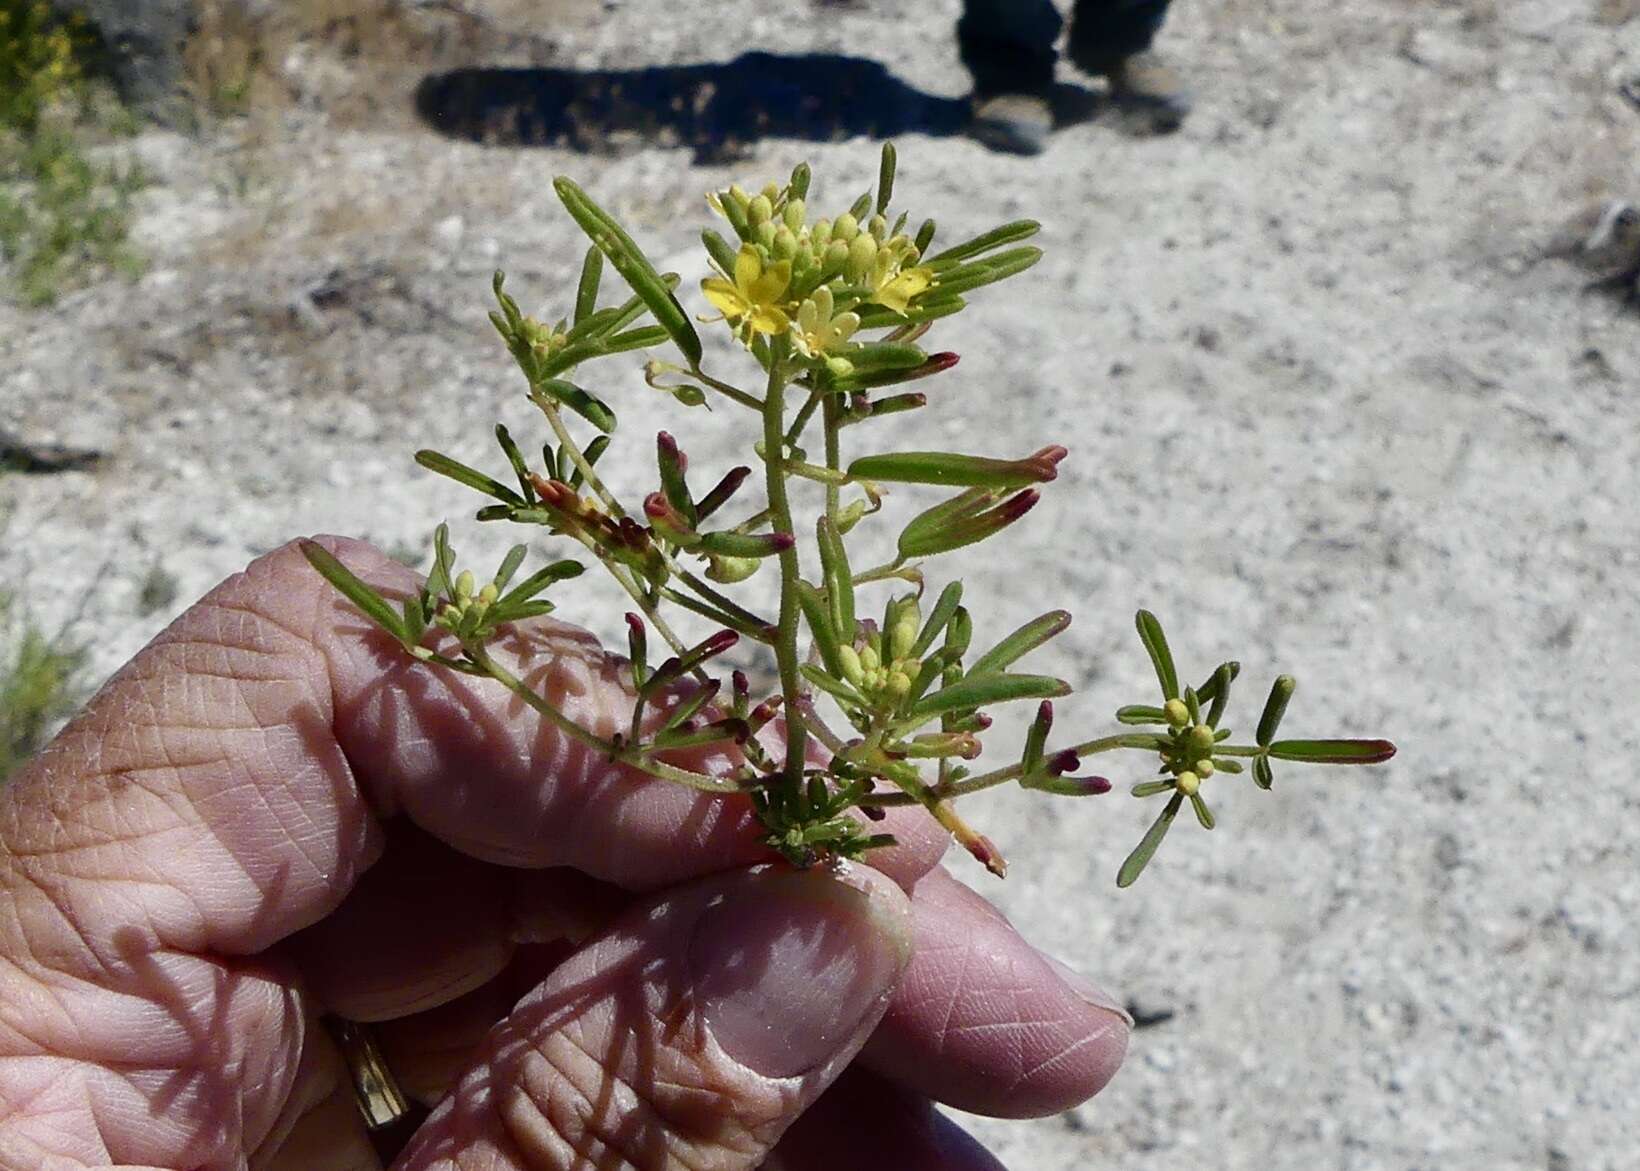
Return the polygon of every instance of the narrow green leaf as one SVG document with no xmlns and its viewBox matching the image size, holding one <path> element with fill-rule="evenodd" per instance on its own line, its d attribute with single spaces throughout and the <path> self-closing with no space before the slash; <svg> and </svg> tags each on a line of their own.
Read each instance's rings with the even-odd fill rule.
<svg viewBox="0 0 1640 1171">
<path fill-rule="evenodd" d="M 975 289 L 1010 278 L 1034 266 L 1042 256 L 1041 250 L 1036 248 L 1023 248 L 1008 252 L 946 272 L 937 278 L 934 289 L 942 298 L 969 292 Z"/>
<path fill-rule="evenodd" d="M 1269 745 L 1275 734 L 1296 687 L 1296 680 L 1290 675 L 1281 675 L 1274 681 L 1257 727 L 1256 742 L 1261 746 Z"/>
<path fill-rule="evenodd" d="M 1147 705 L 1127 705 L 1117 710 L 1116 717 L 1118 722 L 1129 725 L 1166 724 L 1166 714 L 1161 708 Z"/>
<path fill-rule="evenodd" d="M 1131 790 L 1131 795 L 1137 798 L 1147 798 L 1165 792 L 1174 790 L 1176 786 L 1172 778 L 1162 780 L 1154 780 L 1135 784 Z"/>
<path fill-rule="evenodd" d="M 554 188 L 573 218 L 632 288 L 692 365 L 698 365 L 703 354 L 700 339 L 682 306 L 635 243 L 612 217 L 595 204 L 575 183 L 566 177 L 554 179 Z"/>
<path fill-rule="evenodd" d="M 1227 706 L 1231 685 L 1239 672 L 1239 663 L 1231 661 L 1221 664 L 1210 679 L 1198 693 L 1199 699 L 1210 704 L 1207 720 L 1208 726 L 1217 729 Z"/>
<path fill-rule="evenodd" d="M 503 596 L 498 603 L 503 609 L 509 609 L 530 599 L 556 582 L 580 576 L 586 568 L 581 563 L 571 560 L 562 560 L 546 566 L 534 572 Z"/>
<path fill-rule="evenodd" d="M 890 370 L 903 370 L 918 367 L 928 360 L 928 354 L 921 348 L 912 344 L 886 342 L 866 345 L 847 351 L 846 355 L 855 372 L 861 374 Z"/>
<path fill-rule="evenodd" d="M 300 541 L 300 549 L 314 569 L 369 618 L 403 645 L 415 645 L 409 641 L 405 621 L 377 591 L 358 577 L 322 546 L 311 540 Z"/>
<path fill-rule="evenodd" d="M 875 206 L 878 214 L 885 213 L 891 200 L 897 164 L 897 152 L 891 142 L 884 142 L 881 152 L 880 167 Z"/>
<path fill-rule="evenodd" d="M 914 241 L 917 252 L 919 256 L 926 253 L 934 238 L 937 230 L 937 225 L 934 219 L 928 218 L 920 226 Z"/>
<path fill-rule="evenodd" d="M 432 599 L 453 596 L 453 584 L 455 580 L 455 553 L 449 542 L 447 524 L 441 522 L 435 529 L 433 538 L 434 554 L 434 564 L 425 587 Z"/>
<path fill-rule="evenodd" d="M 912 649 L 912 657 L 922 658 L 955 614 L 962 598 L 963 588 L 961 581 L 953 581 L 946 586 L 939 596 Z"/>
<path fill-rule="evenodd" d="M 588 249 L 583 264 L 578 285 L 573 322 L 579 324 L 595 311 L 603 265 L 603 255 L 595 246 Z"/>
<path fill-rule="evenodd" d="M 1044 700 L 1039 706 L 1038 712 L 1028 731 L 1021 758 L 1021 770 L 1026 776 L 1035 773 L 1041 766 L 1045 744 L 1053 723 L 1053 707 L 1050 701 Z"/>
<path fill-rule="evenodd" d="M 843 672 L 839 651 L 840 644 L 838 631 L 833 623 L 822 592 L 809 582 L 800 579 L 796 584 L 798 600 L 815 645 L 827 672 L 834 676 L 841 676 Z"/>
<path fill-rule="evenodd" d="M 850 212 L 857 221 L 865 221 L 873 209 L 873 192 L 867 191 L 860 196 L 850 208 Z"/>
<path fill-rule="evenodd" d="M 1028 622 L 1007 636 L 969 668 L 970 677 L 1003 670 L 1017 660 L 1063 632 L 1071 624 L 1071 615 L 1066 611 L 1058 610 L 1050 612 Z"/>
<path fill-rule="evenodd" d="M 527 553 L 527 547 L 521 543 L 511 547 L 501 563 L 493 580 L 498 591 L 504 590 L 522 563 Z"/>
<path fill-rule="evenodd" d="M 1064 681 L 1053 677 L 1010 674 L 990 674 L 980 677 L 968 676 L 927 696 L 915 704 L 907 714 L 914 719 L 923 719 L 949 712 L 1020 699 L 1051 699 L 1069 694 L 1072 688 Z"/>
<path fill-rule="evenodd" d="M 793 197 L 806 200 L 811 180 L 811 170 L 808 162 L 800 162 L 794 168 L 788 184 L 788 190 Z"/>
<path fill-rule="evenodd" d="M 1141 609 L 1136 616 L 1136 627 L 1154 667 L 1165 699 L 1176 699 L 1180 697 L 1177 673 L 1161 624 L 1151 612 Z"/>
<path fill-rule="evenodd" d="M 1182 794 L 1175 793 L 1136 847 L 1123 863 L 1118 872 L 1117 885 L 1121 888 L 1129 887 L 1134 883 L 1156 852 L 1181 807 L 1184 798 Z"/>
<path fill-rule="evenodd" d="M 491 613 L 492 619 L 498 623 L 515 623 L 553 612 L 556 608 L 555 604 L 545 599 L 534 599 L 510 605 L 498 605 Z"/>
<path fill-rule="evenodd" d="M 859 707 L 867 706 L 863 697 L 847 683 L 831 676 L 812 664 L 803 664 L 800 669 L 801 674 L 811 683 L 830 694 L 846 702 Z"/>
<path fill-rule="evenodd" d="M 536 494 L 529 477 L 528 469 L 521 452 L 505 426 L 498 423 L 495 429 L 496 438 L 516 476 L 525 502 L 533 505 L 536 501 Z"/>
<path fill-rule="evenodd" d="M 1379 739 L 1318 739 L 1274 741 L 1267 746 L 1270 758 L 1321 764 L 1372 764 L 1387 761 L 1396 754 L 1396 748 L 1390 741 Z"/>
<path fill-rule="evenodd" d="M 1255 784 L 1261 789 L 1270 790 L 1273 784 L 1273 773 L 1267 757 L 1261 755 L 1253 759 L 1252 773 Z"/>
<path fill-rule="evenodd" d="M 1190 794 L 1190 800 L 1198 821 L 1205 830 L 1215 829 L 1216 821 L 1210 809 L 1199 793 Z"/>
<path fill-rule="evenodd" d="M 442 453 L 424 448 L 415 454 L 415 461 L 423 467 L 508 504 L 522 506 L 526 503 L 523 497 L 498 481 Z"/>
<path fill-rule="evenodd" d="M 700 235 L 710 258 L 722 273 L 732 279 L 737 256 L 737 249 L 729 244 L 719 233 L 711 229 L 704 229 Z"/>
<path fill-rule="evenodd" d="M 850 464 L 846 474 L 853 478 L 893 482 L 995 488 L 1016 488 L 1053 480 L 1057 474 L 1056 468 L 1067 452 L 1063 447 L 1049 446 L 1024 459 L 1006 460 L 944 452 L 901 452 L 861 457 Z"/>
<path fill-rule="evenodd" d="M 937 271 L 954 267 L 962 262 L 980 254 L 1005 245 L 1017 243 L 1033 236 L 1040 230 L 1040 224 L 1031 220 L 1022 220 L 1005 224 L 927 258 L 924 262 Z"/>
<path fill-rule="evenodd" d="M 545 379 L 532 387 L 532 398 L 544 399 L 565 407 L 584 418 L 595 427 L 606 433 L 612 433 L 617 425 L 616 415 L 608 405 L 574 384 L 560 379 Z"/>
<path fill-rule="evenodd" d="M 608 337 L 599 344 L 600 352 L 604 354 L 612 354 L 656 346 L 667 340 L 669 334 L 660 326 L 645 326 Z"/>
<path fill-rule="evenodd" d="M 792 544 L 791 538 L 784 534 L 767 533 L 757 534 L 745 534 L 731 531 L 700 534 L 696 548 L 702 552 L 731 557 L 761 558 L 774 556 L 790 548 Z"/>
<path fill-rule="evenodd" d="M 910 306 L 904 314 L 883 306 L 871 304 L 862 304 L 853 310 L 860 316 L 860 330 L 868 330 L 890 326 L 901 326 L 931 321 L 958 313 L 966 307 L 966 301 L 960 296 L 953 294 L 948 297 L 935 298 L 933 294 L 940 292 L 937 288 Z"/>
</svg>

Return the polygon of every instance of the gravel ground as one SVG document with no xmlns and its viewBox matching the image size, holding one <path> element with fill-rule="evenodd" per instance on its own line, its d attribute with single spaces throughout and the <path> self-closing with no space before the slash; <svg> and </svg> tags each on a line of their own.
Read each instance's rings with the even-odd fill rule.
<svg viewBox="0 0 1640 1171">
<path fill-rule="evenodd" d="M 1015 863 L 1005 884 L 957 861 L 1035 940 L 1164 1021 L 1136 1034 L 1127 1068 L 1099 1099 L 1056 1120 L 971 1124 L 1014 1169 L 1622 1169 L 1640 1166 L 1632 1138 L 1640 1082 L 1639 803 L 1624 773 L 1640 742 L 1610 697 L 1640 694 L 1640 608 L 1628 574 L 1640 569 L 1640 314 L 1533 252 L 1565 214 L 1595 194 L 1640 193 L 1640 119 L 1615 84 L 1640 70 L 1640 9 L 1622 0 L 1385 0 L 1379 4 L 1179 0 L 1164 46 L 1198 86 L 1198 111 L 1176 136 L 1136 138 L 1109 116 L 1063 130 L 1041 160 L 999 158 L 960 138 L 901 135 L 901 198 L 938 216 L 950 238 L 1025 213 L 1042 219 L 1045 261 L 933 338 L 964 355 L 917 425 L 922 442 L 1015 453 L 1063 441 L 1074 455 L 1028 525 L 965 575 L 992 634 L 1060 604 L 1079 620 L 1036 664 L 1086 689 L 1061 711 L 1094 727 L 1153 686 L 1129 621 L 1140 604 L 1163 616 L 1187 675 L 1239 657 L 1251 706 L 1278 669 L 1302 682 L 1287 724 L 1295 733 L 1390 735 L 1402 748 L 1391 766 L 1338 774 L 1291 768 L 1273 793 L 1221 793 L 1216 834 L 1182 824 L 1140 884 L 1119 894 L 1112 875 L 1153 811 L 1121 795 L 1071 807 L 1016 795 L 974 802 L 974 815 Z M 108 452 L 98 472 L 0 479 L 6 573 L 47 625 L 73 618 L 106 674 L 212 582 L 295 533 L 336 530 L 408 550 L 470 503 L 408 463 L 423 442 L 484 461 L 492 422 L 539 431 L 485 319 L 489 272 L 503 265 L 525 304 L 565 305 L 581 246 L 546 179 L 572 173 L 693 288 L 705 188 L 780 176 L 812 159 L 821 203 L 845 205 L 875 174 L 875 145 L 765 139 L 730 166 L 660 145 L 601 155 L 449 142 L 410 119 L 407 86 L 378 94 L 377 116 L 338 119 L 316 98 L 188 138 L 154 131 L 132 144 L 157 179 L 142 198 L 138 235 L 153 264 L 138 285 L 100 284 L 43 313 L 0 306 L 0 428 Z M 723 60 L 749 49 L 856 53 L 937 97 L 965 90 L 950 33 L 956 0 L 844 5 L 734 0 L 710 26 L 687 5 L 564 4 L 530 59 L 580 69 Z M 699 467 L 724 467 L 731 445 L 614 362 L 595 380 L 634 431 L 609 457 L 615 480 L 641 485 L 656 426 L 684 435 Z M 619 615 L 588 592 L 564 613 L 611 634 Z M 505 535 L 457 524 L 462 549 L 499 550 Z M 151 607 L 156 572 L 180 583 L 174 603 Z M 299 80 L 327 67 L 318 55 L 290 66 Z"/>
</svg>

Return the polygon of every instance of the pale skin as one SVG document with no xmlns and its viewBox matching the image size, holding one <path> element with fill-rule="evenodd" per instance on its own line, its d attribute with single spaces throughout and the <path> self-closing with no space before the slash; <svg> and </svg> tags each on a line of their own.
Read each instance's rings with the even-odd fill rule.
<svg viewBox="0 0 1640 1171">
<path fill-rule="evenodd" d="M 896 810 L 887 824 L 902 843 L 844 871 L 793 872 L 768 860 L 746 805 L 616 770 L 541 723 L 498 685 L 411 662 L 381 638 L 287 545 L 219 586 L 128 664 L 43 753 L 0 791 L 0 1169 L 379 1169 L 322 1013 L 371 1022 L 406 1092 L 434 1109 L 390 1166 L 447 1171 L 989 1171 L 998 1162 L 932 1108 L 934 1101 L 1010 1118 L 1058 1112 L 1099 1091 L 1121 1063 L 1130 1026 L 1111 1000 L 1026 944 L 990 906 L 944 873 L 942 833 L 916 811 Z M 544 619 L 508 637 L 510 660 L 582 722 L 619 727 L 625 699 L 612 662 L 585 633 Z M 325 540 L 350 567 L 388 592 L 410 588 L 412 576 L 364 544 Z"/>
</svg>

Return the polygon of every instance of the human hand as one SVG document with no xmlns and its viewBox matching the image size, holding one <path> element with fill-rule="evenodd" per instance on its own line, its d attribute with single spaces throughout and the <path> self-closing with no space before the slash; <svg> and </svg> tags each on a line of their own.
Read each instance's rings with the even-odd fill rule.
<svg viewBox="0 0 1640 1171">
<path fill-rule="evenodd" d="M 998 1165 L 929 1103 L 1018 1118 L 1062 1110 L 1099 1090 L 1120 1063 L 1129 1031 L 1119 1007 L 1025 944 L 993 909 L 937 868 L 944 836 L 918 812 L 896 811 L 889 826 L 901 843 L 840 874 L 769 866 L 748 807 L 614 769 L 540 723 L 497 685 L 413 664 L 378 637 L 288 545 L 220 585 L 130 663 L 0 795 L 0 1168 L 378 1168 L 350 1079 L 319 1015 L 373 1022 L 388 1064 L 410 1096 L 438 1104 L 392 1166 L 473 1171 L 820 1169 L 981 1171 Z M 510 638 L 536 685 L 583 723 L 615 725 L 625 707 L 618 675 L 589 635 L 543 620 Z M 411 574 L 356 541 L 328 545 L 379 588 L 410 588 Z"/>
</svg>

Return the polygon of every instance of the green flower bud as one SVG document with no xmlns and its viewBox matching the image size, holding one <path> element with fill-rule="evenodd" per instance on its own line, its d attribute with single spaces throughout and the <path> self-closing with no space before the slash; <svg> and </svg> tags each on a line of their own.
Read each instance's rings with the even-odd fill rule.
<svg viewBox="0 0 1640 1171">
<path fill-rule="evenodd" d="M 1199 776 L 1204 779 L 1214 774 L 1215 767 L 1211 759 L 1204 759 L 1195 762 L 1194 769 Z"/>
<path fill-rule="evenodd" d="M 797 255 L 798 247 L 797 238 L 789 228 L 783 226 L 776 230 L 772 244 L 772 251 L 777 259 L 792 259 Z"/>
<path fill-rule="evenodd" d="M 880 213 L 872 216 L 868 222 L 869 233 L 880 242 L 885 238 L 888 225 L 886 220 Z"/>
<path fill-rule="evenodd" d="M 747 209 L 751 198 L 747 192 L 737 184 L 732 184 L 729 190 L 729 194 L 732 200 L 744 211 Z"/>
<path fill-rule="evenodd" d="M 902 660 L 909 654 L 915 643 L 918 631 L 916 622 L 908 616 L 900 620 L 892 630 L 890 643 L 891 657 L 896 660 Z"/>
<path fill-rule="evenodd" d="M 786 226 L 795 233 L 800 230 L 804 222 L 806 207 L 804 201 L 800 199 L 793 199 L 784 206 L 782 217 Z"/>
<path fill-rule="evenodd" d="M 845 377 L 852 373 L 854 369 L 853 363 L 847 359 L 839 356 L 831 356 L 826 359 L 826 365 L 829 371 L 838 377 Z M 864 502 L 857 502 L 861 516 L 865 507 Z M 850 508 L 856 507 L 851 504 Z"/>
<path fill-rule="evenodd" d="M 772 181 L 765 184 L 761 191 L 761 195 L 772 203 L 779 198 L 780 192 L 780 187 Z"/>
<path fill-rule="evenodd" d="M 833 233 L 832 222 L 828 219 L 822 219 L 813 225 L 810 230 L 810 240 L 818 250 L 822 250 L 830 243 Z"/>
<path fill-rule="evenodd" d="M 873 672 L 881 668 L 881 660 L 878 650 L 869 644 L 860 652 L 860 660 L 863 668 L 868 672 Z"/>
<path fill-rule="evenodd" d="M 864 678 L 864 671 L 861 657 L 852 646 L 845 644 L 838 647 L 838 659 L 843 671 L 844 676 L 847 681 L 857 686 L 862 686 Z"/>
<path fill-rule="evenodd" d="M 476 584 L 476 580 L 471 570 L 464 570 L 458 576 L 454 586 L 455 599 L 459 602 L 464 602 L 472 598 Z"/>
<path fill-rule="evenodd" d="M 773 213 L 772 200 L 765 194 L 761 194 L 751 199 L 747 209 L 747 219 L 755 227 L 771 220 Z"/>
<path fill-rule="evenodd" d="M 727 584 L 734 584 L 750 578 L 762 564 L 762 559 L 753 558 L 712 555 L 705 575 L 711 580 Z"/>
<path fill-rule="evenodd" d="M 777 229 L 772 221 L 766 220 L 754 228 L 753 233 L 755 241 L 765 250 L 771 252 Z"/>
<path fill-rule="evenodd" d="M 846 272 L 851 280 L 860 280 L 870 271 L 877 255 L 878 249 L 876 240 L 868 234 L 856 234 L 849 246 L 848 261 Z"/>
<path fill-rule="evenodd" d="M 887 688 L 896 698 L 902 698 L 909 694 L 912 686 L 912 678 L 905 672 L 898 669 L 889 673 L 887 681 Z"/>
<path fill-rule="evenodd" d="M 1164 706 L 1163 710 L 1168 724 L 1175 728 L 1181 728 L 1189 721 L 1189 713 L 1187 707 L 1181 699 L 1169 699 Z"/>
<path fill-rule="evenodd" d="M 1182 773 L 1176 778 L 1175 785 L 1176 789 L 1188 797 L 1196 795 L 1200 788 L 1200 778 L 1193 772 L 1187 771 Z"/>
<path fill-rule="evenodd" d="M 859 233 L 858 221 L 851 213 L 845 212 L 837 218 L 833 226 L 832 233 L 833 238 L 846 242 L 852 241 Z"/>
<path fill-rule="evenodd" d="M 823 272 L 829 275 L 833 275 L 843 270 L 849 259 L 849 245 L 841 239 L 833 239 L 827 248 L 824 257 Z"/>
<path fill-rule="evenodd" d="M 477 601 L 486 607 L 495 603 L 500 595 L 499 589 L 493 581 L 485 584 L 478 592 Z"/>
<path fill-rule="evenodd" d="M 1197 724 L 1189 729 L 1186 738 L 1193 755 L 1199 757 L 1209 755 L 1216 741 L 1213 730 L 1205 725 Z"/>
</svg>

